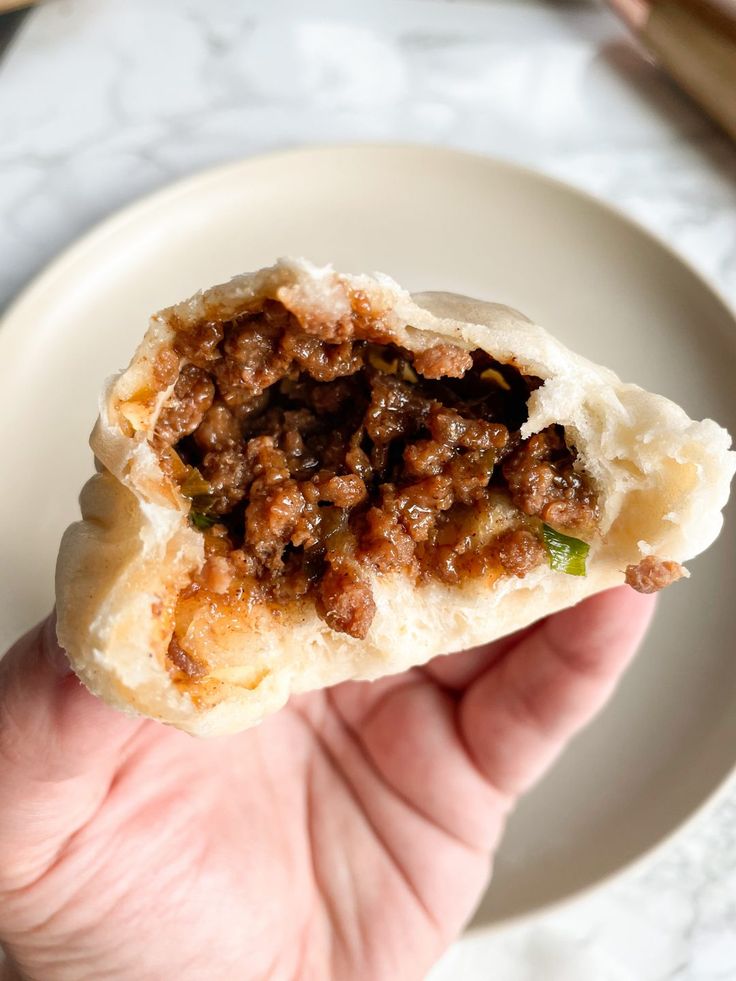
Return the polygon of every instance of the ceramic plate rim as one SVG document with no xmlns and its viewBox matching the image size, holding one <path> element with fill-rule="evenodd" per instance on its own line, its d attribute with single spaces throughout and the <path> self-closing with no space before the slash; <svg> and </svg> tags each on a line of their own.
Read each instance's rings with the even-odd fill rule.
<svg viewBox="0 0 736 981">
<path fill-rule="evenodd" d="M 323 155 L 329 156 L 349 152 L 417 153 L 472 161 L 520 175 L 582 200 L 585 204 L 626 225 L 665 253 L 670 260 L 687 270 L 699 287 L 713 298 L 736 327 L 736 307 L 714 281 L 660 235 L 616 205 L 558 177 L 508 158 L 431 143 L 355 141 L 298 145 L 250 155 L 191 172 L 133 200 L 102 217 L 69 243 L 25 283 L 0 314 L 0 347 L 22 326 L 24 308 L 46 294 L 74 263 L 129 224 L 145 218 L 147 212 L 223 180 L 252 165 Z M 681 835 L 706 819 L 736 782 L 736 747 L 733 762 L 707 794 L 694 804 L 676 825 L 656 838 L 637 855 L 590 883 L 528 910 L 502 917 L 495 921 L 469 927 L 472 934 L 503 930 L 575 904 L 599 889 L 651 864 Z"/>
</svg>

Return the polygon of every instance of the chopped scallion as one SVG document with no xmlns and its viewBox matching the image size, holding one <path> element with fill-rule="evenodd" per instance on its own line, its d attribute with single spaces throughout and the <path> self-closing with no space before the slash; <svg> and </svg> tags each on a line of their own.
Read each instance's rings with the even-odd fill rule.
<svg viewBox="0 0 736 981">
<path fill-rule="evenodd" d="M 189 520 L 194 527 L 201 531 L 207 530 L 215 524 L 217 519 L 213 516 L 209 515 L 193 510 L 189 511 Z"/>
<path fill-rule="evenodd" d="M 196 467 L 190 466 L 187 470 L 186 474 L 180 485 L 180 489 L 182 494 L 190 498 L 198 497 L 208 495 L 211 490 L 210 485 L 205 479 Z"/>
<path fill-rule="evenodd" d="M 569 575 L 586 576 L 586 561 L 590 546 L 581 540 L 565 535 L 545 524 L 543 524 L 543 538 L 548 553 L 550 567 L 555 570 L 563 572 Z"/>
</svg>

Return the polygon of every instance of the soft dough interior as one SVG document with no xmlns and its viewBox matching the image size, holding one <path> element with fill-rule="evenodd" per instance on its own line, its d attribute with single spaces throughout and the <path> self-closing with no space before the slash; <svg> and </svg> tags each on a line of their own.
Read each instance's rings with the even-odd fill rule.
<svg viewBox="0 0 736 981">
<path fill-rule="evenodd" d="M 367 317 L 345 326 L 300 320 L 280 303 L 270 300 L 228 322 L 209 321 L 177 333 L 173 349 L 161 354 L 158 376 L 175 384 L 159 415 L 152 440 L 164 471 L 191 503 L 190 521 L 204 536 L 205 564 L 181 597 L 169 657 L 179 671 L 195 677 L 199 666 L 180 641 L 186 631 L 187 609 L 206 600 L 220 605 L 243 600 L 283 603 L 308 596 L 331 628 L 361 638 L 368 633 L 375 610 L 370 582 L 373 575 L 401 570 L 418 582 L 434 577 L 452 585 L 470 577 L 524 576 L 548 558 L 543 535 L 544 525 L 590 541 L 597 521 L 596 494 L 562 428 L 555 425 L 524 440 L 520 436 L 529 394 L 543 382 L 478 350 L 470 351 L 443 341 L 414 353 L 381 339 L 379 327 Z"/>
</svg>

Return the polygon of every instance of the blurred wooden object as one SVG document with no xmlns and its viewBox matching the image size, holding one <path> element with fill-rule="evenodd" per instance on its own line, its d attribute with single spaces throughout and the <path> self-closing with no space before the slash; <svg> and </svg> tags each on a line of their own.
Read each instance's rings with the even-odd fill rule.
<svg viewBox="0 0 736 981">
<path fill-rule="evenodd" d="M 0 14 L 9 11 L 18 9 L 24 7 L 32 6 L 37 0 L 0 0 Z"/>
<path fill-rule="evenodd" d="M 736 139 L 736 0 L 608 0 L 656 59 L 695 100 Z"/>
<path fill-rule="evenodd" d="M 13 9 L 0 9 L 0 60 L 4 57 L 6 51 L 9 47 L 17 34 L 20 27 L 30 10 L 29 6 L 18 6 L 17 2 Z M 7 0 L 0 0 L 0 4 L 5 3 Z"/>
</svg>

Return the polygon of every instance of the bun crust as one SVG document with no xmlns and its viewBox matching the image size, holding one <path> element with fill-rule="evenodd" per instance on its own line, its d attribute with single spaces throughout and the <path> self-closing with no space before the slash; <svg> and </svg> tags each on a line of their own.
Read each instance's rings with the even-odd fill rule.
<svg viewBox="0 0 736 981">
<path fill-rule="evenodd" d="M 281 707 L 292 693 L 321 688 L 348 679 L 372 679 L 422 663 L 438 654 L 486 643 L 624 580 L 624 569 L 648 555 L 684 562 L 705 549 L 718 536 L 736 462 L 728 433 L 711 420 L 694 422 L 673 402 L 621 381 L 615 374 L 576 355 L 511 308 L 445 293 L 408 294 L 386 276 L 348 276 L 298 260 L 282 260 L 274 266 L 215 287 L 155 315 L 128 369 L 107 383 L 90 443 L 101 468 L 81 493 L 82 520 L 70 526 L 62 539 L 56 575 L 59 638 L 81 680 L 96 694 L 124 711 L 141 713 L 203 737 L 231 733 L 255 724 Z M 227 617 L 194 616 L 187 638 L 209 667 L 206 676 L 190 687 L 173 678 L 166 657 L 177 597 L 204 563 L 202 536 L 188 523 L 189 504 L 164 475 L 149 439 L 174 382 L 162 388 L 158 365 L 163 354 L 170 352 L 177 329 L 212 319 L 226 320 L 270 298 L 300 316 L 335 322 L 350 315 L 350 298 L 357 290 L 367 297 L 387 339 L 415 353 L 447 341 L 468 350 L 478 349 L 545 381 L 530 396 L 524 438 L 553 424 L 563 425 L 598 492 L 601 536 L 591 544 L 587 577 L 569 576 L 541 566 L 522 579 L 504 576 L 492 585 L 477 579 L 450 586 L 438 581 L 417 584 L 401 573 L 371 577 L 377 614 L 364 641 L 334 631 L 318 617 L 312 601 L 236 606 Z"/>
</svg>

